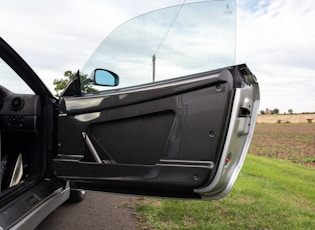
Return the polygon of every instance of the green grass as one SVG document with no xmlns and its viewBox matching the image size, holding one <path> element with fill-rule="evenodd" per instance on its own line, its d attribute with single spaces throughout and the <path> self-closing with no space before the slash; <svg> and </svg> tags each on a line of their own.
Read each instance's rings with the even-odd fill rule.
<svg viewBox="0 0 315 230">
<path fill-rule="evenodd" d="M 169 229 L 315 229 L 315 173 L 314 169 L 292 163 L 286 161 L 259 156 L 249 154 L 238 178 L 232 190 L 228 196 L 223 199 L 216 201 L 202 201 L 159 199 L 145 199 L 139 200 L 136 207 L 140 228 Z"/>
<path fill-rule="evenodd" d="M 297 124 L 257 124 L 249 152 L 253 154 L 247 156 L 244 166 L 230 194 L 222 200 L 216 201 L 202 201 L 157 199 L 141 199 L 137 205 L 137 215 L 140 228 L 169 229 L 290 229 L 315 229 L 315 124 L 299 123 Z"/>
</svg>

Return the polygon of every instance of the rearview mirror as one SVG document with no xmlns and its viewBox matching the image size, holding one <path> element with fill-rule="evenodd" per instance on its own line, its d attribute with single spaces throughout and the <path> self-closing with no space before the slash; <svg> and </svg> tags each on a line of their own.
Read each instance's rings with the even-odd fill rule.
<svg viewBox="0 0 315 230">
<path fill-rule="evenodd" d="M 92 79 L 95 85 L 106 86 L 117 86 L 119 83 L 119 76 L 113 72 L 108 70 L 102 69 L 95 69 L 91 74 L 91 75 L 90 79 Z"/>
</svg>

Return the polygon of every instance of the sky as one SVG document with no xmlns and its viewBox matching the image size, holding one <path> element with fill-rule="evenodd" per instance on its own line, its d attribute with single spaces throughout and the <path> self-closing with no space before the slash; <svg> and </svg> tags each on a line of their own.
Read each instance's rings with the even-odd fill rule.
<svg viewBox="0 0 315 230">
<path fill-rule="evenodd" d="M 157 1 L 137 0 L 66 0 L 60 1 L 30 0 L 26 1 L 18 0 L 0 0 L 0 36 L 10 44 L 25 60 L 34 70 L 51 90 L 53 89 L 52 83 L 54 79 L 62 77 L 65 70 L 77 70 L 83 67 L 88 58 L 107 35 L 120 24 L 129 19 L 152 10 L 185 2 L 191 2 L 195 0 L 161 0 Z M 315 27 L 313 23 L 315 19 L 315 1 L 303 0 L 237 0 L 236 64 L 246 63 L 259 80 L 261 95 L 260 110 L 279 108 L 281 114 L 291 109 L 296 113 L 305 112 L 315 112 Z"/>
</svg>

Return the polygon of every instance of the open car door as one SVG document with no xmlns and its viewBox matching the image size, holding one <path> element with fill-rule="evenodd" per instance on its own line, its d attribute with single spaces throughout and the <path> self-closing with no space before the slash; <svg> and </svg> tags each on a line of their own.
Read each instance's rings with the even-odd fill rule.
<svg viewBox="0 0 315 230">
<path fill-rule="evenodd" d="M 243 164 L 251 139 L 257 115 L 259 99 L 259 88 L 255 77 L 245 64 L 225 66 L 233 61 L 225 50 L 236 50 L 219 38 L 234 36 L 235 31 L 225 28 L 235 24 L 231 18 L 235 17 L 235 5 L 220 1 L 177 6 L 148 14 L 130 21 L 117 28 L 100 46 L 84 68 L 86 72 L 99 68 L 109 69 L 118 74 L 121 87 L 88 94 L 81 93 L 78 78 L 73 81 L 60 99 L 58 125 L 58 150 L 53 162 L 56 176 L 71 181 L 72 185 L 79 188 L 122 193 L 158 196 L 215 199 L 221 198 L 229 192 Z M 216 34 L 211 28 L 218 32 L 216 40 L 223 46 L 218 49 L 211 39 L 202 44 L 200 39 L 196 42 L 197 48 L 192 49 L 189 38 L 179 39 L 171 36 L 174 31 L 184 34 L 188 34 L 187 30 L 183 31 L 185 21 L 189 20 L 190 28 L 194 29 L 194 35 Z M 218 21 L 206 20 L 207 23 L 219 23 L 219 27 L 206 27 L 208 30 L 195 31 L 197 26 L 205 22 L 199 17 L 212 15 Z M 146 25 L 152 31 L 164 31 L 160 37 L 156 35 L 148 36 L 138 30 Z M 218 60 L 211 62 L 208 53 L 226 56 L 226 62 Z M 122 32 L 139 35 L 141 42 L 135 42 L 136 46 L 132 46 L 132 41 L 138 41 L 134 36 L 122 36 Z M 118 76 L 111 72 L 103 70 L 114 78 L 113 85 L 118 85 Z M 158 20 L 165 30 L 154 28 L 153 24 Z M 153 76 L 153 82 L 146 83 L 141 80 Z M 127 87 L 127 79 L 131 82 L 136 82 L 136 85 Z M 197 24 L 191 24 L 192 17 Z M 183 77 L 167 78 L 174 75 Z M 95 83 L 96 76 L 92 75 Z"/>
</svg>

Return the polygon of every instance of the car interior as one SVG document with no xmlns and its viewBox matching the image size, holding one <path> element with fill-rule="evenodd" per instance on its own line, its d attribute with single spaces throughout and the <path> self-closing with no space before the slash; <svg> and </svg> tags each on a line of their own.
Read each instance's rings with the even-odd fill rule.
<svg viewBox="0 0 315 230">
<path fill-rule="evenodd" d="M 43 157 L 40 153 L 41 134 L 39 129 L 41 120 L 40 99 L 38 95 L 32 94 L 16 94 L 2 86 L 0 86 L 0 112 L 1 124 L 0 128 L 1 132 L 1 149 L 0 153 L 1 159 L 0 163 L 1 187 L 1 195 L 3 195 L 10 191 L 15 187 L 21 187 L 25 181 L 31 181 L 36 179 L 41 174 L 43 163 Z"/>
</svg>

